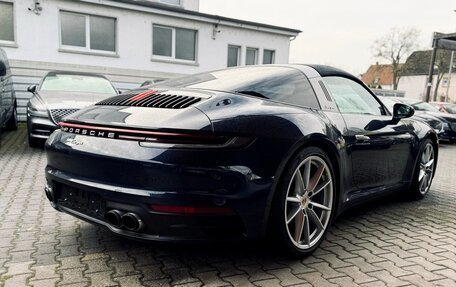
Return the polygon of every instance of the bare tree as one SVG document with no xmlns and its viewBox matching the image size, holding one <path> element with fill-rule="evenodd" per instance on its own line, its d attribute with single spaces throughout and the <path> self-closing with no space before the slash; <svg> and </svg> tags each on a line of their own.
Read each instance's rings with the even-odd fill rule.
<svg viewBox="0 0 456 287">
<path fill-rule="evenodd" d="M 396 90 L 401 76 L 401 62 L 405 61 L 409 54 L 415 50 L 418 46 L 418 38 L 420 33 L 417 29 L 413 28 L 402 30 L 393 27 L 388 33 L 377 39 L 374 43 L 373 48 L 374 56 L 385 59 L 392 66 L 393 80 L 393 89 Z"/>
<path fill-rule="evenodd" d="M 438 50 L 436 56 L 435 65 L 435 69 L 437 72 L 437 77 L 433 96 L 433 100 L 437 102 L 437 98 L 439 86 L 443 77 L 445 73 L 448 73 L 450 61 L 451 53 L 449 50 Z"/>
</svg>

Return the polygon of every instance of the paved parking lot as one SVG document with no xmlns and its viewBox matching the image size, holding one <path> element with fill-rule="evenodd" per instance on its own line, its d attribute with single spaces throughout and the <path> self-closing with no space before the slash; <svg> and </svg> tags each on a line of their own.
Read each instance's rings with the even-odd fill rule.
<svg viewBox="0 0 456 287">
<path fill-rule="evenodd" d="M 211 245 L 176 245 L 139 243 L 116 237 L 103 228 L 96 227 L 54 210 L 48 203 L 43 193 L 45 157 L 42 150 L 28 148 L 24 127 L 18 131 L 4 135 L 0 152 L 0 286 L 177 286 L 456 286 L 456 167 L 456 146 L 441 145 L 441 158 L 433 186 L 428 197 L 421 202 L 405 202 L 394 197 L 356 210 L 339 218 L 331 229 L 325 242 L 313 255 L 302 260 L 293 260 L 280 256 L 268 247 L 253 243 L 238 243 Z"/>
</svg>

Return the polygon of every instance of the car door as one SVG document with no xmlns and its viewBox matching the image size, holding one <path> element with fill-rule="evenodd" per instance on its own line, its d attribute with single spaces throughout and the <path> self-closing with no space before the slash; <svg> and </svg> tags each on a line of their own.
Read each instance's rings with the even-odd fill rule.
<svg viewBox="0 0 456 287">
<path fill-rule="evenodd" d="M 12 112 L 11 106 L 12 98 L 12 93 L 9 87 L 9 81 L 11 81 L 9 64 L 7 59 L 6 54 L 3 49 L 0 48 L 0 60 L 2 63 L 3 69 L 6 74 L 0 76 L 0 127 L 7 121 L 9 113 Z M 12 90 L 12 84 L 11 87 Z"/>
<path fill-rule="evenodd" d="M 415 138 L 405 123 L 401 121 L 395 124 L 391 122 L 392 117 L 383 106 L 368 89 L 351 79 L 340 77 L 325 77 L 323 81 L 333 97 L 346 124 L 346 130 L 344 134 L 347 150 L 352 162 L 352 181 L 354 189 L 363 190 L 385 187 L 390 187 L 403 182 L 407 177 L 411 159 L 412 144 Z"/>
<path fill-rule="evenodd" d="M 0 77 L 0 128 L 1 128 L 5 121 L 6 113 L 7 111 L 5 95 L 5 86 L 6 82 L 5 77 L 1 76 Z"/>
</svg>

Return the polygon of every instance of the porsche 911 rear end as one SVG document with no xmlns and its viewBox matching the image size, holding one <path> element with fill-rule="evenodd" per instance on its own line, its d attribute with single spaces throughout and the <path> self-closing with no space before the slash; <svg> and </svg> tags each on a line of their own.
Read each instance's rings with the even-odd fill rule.
<svg viewBox="0 0 456 287">
<path fill-rule="evenodd" d="M 128 94 L 106 100 L 75 114 L 71 118 L 60 124 L 61 129 L 52 134 L 46 145 L 48 164 L 46 168 L 46 195 L 56 209 L 73 215 L 87 221 L 103 225 L 118 234 L 139 239 L 170 241 L 245 238 L 257 238 L 261 236 L 265 227 L 267 204 L 274 178 L 274 173 L 283 155 L 279 146 L 287 148 L 282 141 L 270 142 L 245 134 L 214 131 L 215 122 L 199 109 L 198 105 L 223 105 L 223 99 L 214 92 L 170 91 L 144 91 Z M 265 159 L 264 152 L 269 148 L 276 149 L 275 154 Z"/>
</svg>

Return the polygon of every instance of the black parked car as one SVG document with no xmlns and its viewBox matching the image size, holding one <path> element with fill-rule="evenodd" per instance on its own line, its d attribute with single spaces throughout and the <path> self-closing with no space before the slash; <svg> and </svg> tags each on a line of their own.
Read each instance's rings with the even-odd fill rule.
<svg viewBox="0 0 456 287">
<path fill-rule="evenodd" d="M 52 132 L 57 129 L 60 121 L 65 117 L 83 108 L 93 104 L 101 100 L 117 95 L 117 91 L 106 77 L 101 75 L 86 73 L 53 71 L 46 74 L 38 86 L 32 86 L 27 89 L 33 94 L 27 106 L 27 124 L 29 145 L 33 147 L 42 145 Z"/>
<path fill-rule="evenodd" d="M 286 250 L 295 255 L 309 254 L 321 243 L 332 219 L 349 207 L 392 192 L 402 191 L 412 198 L 423 198 L 429 190 L 437 163 L 438 149 L 436 132 L 424 123 L 410 119 L 415 110 L 406 104 L 395 104 L 392 115 L 359 79 L 338 69 L 316 65 L 282 65 L 234 68 L 184 77 L 101 101 L 68 117 L 60 125 L 62 130 L 54 132 L 47 142 L 46 195 L 56 209 L 90 222 L 102 225 L 123 236 L 152 241 L 195 241 L 213 239 L 259 239 L 269 232 Z"/>
<path fill-rule="evenodd" d="M 390 98 L 396 102 L 405 103 L 411 105 L 415 110 L 417 116 L 423 118 L 427 119 L 434 118 L 442 123 L 442 127 L 438 134 L 440 140 L 446 141 L 452 143 L 456 143 L 456 115 L 451 114 L 442 112 L 436 107 L 429 103 L 415 99 L 407 98 Z M 436 123 L 436 121 L 433 122 Z"/>
<path fill-rule="evenodd" d="M 10 68 L 7 60 L 6 55 L 2 49 L 0 49 L 0 136 L 1 138 L 2 129 L 13 130 L 17 129 L 17 102 L 13 88 Z"/>
<path fill-rule="evenodd" d="M 444 126 L 445 126 L 445 122 L 434 116 L 430 114 L 415 111 L 414 118 L 418 119 L 423 121 L 433 128 L 439 137 L 445 133 Z M 393 106 L 397 103 L 403 103 L 403 101 L 401 101 L 402 97 L 392 97 L 378 96 L 378 97 L 389 111 L 393 111 Z"/>
</svg>

